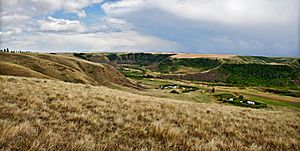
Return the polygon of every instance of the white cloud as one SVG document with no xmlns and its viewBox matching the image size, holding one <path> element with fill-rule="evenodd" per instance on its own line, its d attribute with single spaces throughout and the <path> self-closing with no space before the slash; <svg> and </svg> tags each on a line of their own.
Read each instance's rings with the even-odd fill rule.
<svg viewBox="0 0 300 151">
<path fill-rule="evenodd" d="M 8 45 L 10 45 L 12 49 L 23 49 L 25 45 L 25 47 L 30 50 L 43 51 L 83 51 L 87 50 L 100 51 L 111 51 L 115 50 L 130 51 L 134 50 L 138 51 L 149 50 L 154 50 L 158 49 L 165 50 L 170 50 L 173 48 L 179 48 L 179 46 L 175 43 L 154 37 L 148 36 L 143 35 L 136 32 L 131 31 L 129 32 L 102 33 L 100 34 L 87 34 L 69 35 L 51 34 L 39 35 L 35 35 L 29 36 L 22 40 L 11 41 Z"/>
<path fill-rule="evenodd" d="M 136 11 L 144 9 L 154 8 L 162 10 L 170 13 L 176 16 L 196 21 L 209 21 L 218 23 L 235 24 L 239 25 L 242 24 L 246 25 L 253 24 L 281 24 L 294 22 L 295 17 L 299 16 L 299 0 L 221 0 L 166 0 L 163 1 L 159 0 L 124 0 L 114 3 L 106 3 L 103 7 L 107 14 L 113 16 L 117 16 Z"/>
<path fill-rule="evenodd" d="M 111 32 L 118 31 L 129 31 L 133 29 L 131 28 L 133 28 L 131 24 L 126 21 L 122 19 L 115 18 L 109 17 L 105 17 L 101 20 L 100 27 L 100 31 L 104 32 L 108 32 L 113 31 Z"/>
<path fill-rule="evenodd" d="M 50 16 L 47 19 L 43 20 L 39 20 L 38 23 L 39 21 L 41 31 L 45 31 L 62 32 L 84 32 L 86 30 L 84 25 L 81 24 L 80 21 L 76 20 L 58 19 Z"/>
<path fill-rule="evenodd" d="M 202 53 L 268 54 L 293 55 L 298 55 L 300 51 L 299 39 L 299 0 L 180 0 L 134 0 L 106 1 L 102 7 L 105 12 L 105 16 L 91 15 L 85 11 L 85 8 L 93 4 L 105 2 L 103 0 L 5 0 L 1 2 L 1 23 L 2 27 L 0 32 L 1 42 L 18 49 L 63 50 L 84 50 L 89 49 L 102 50 L 102 48 L 106 50 L 154 49 L 158 50 L 173 49 L 183 49 L 189 52 Z M 77 15 L 76 19 L 64 19 L 64 13 L 73 13 Z M 58 18 L 51 17 L 56 11 L 61 11 L 63 15 Z"/>
<path fill-rule="evenodd" d="M 210 21 L 223 23 L 230 24 L 238 24 L 236 25 L 245 24 L 279 24 L 293 21 L 296 16 L 298 15 L 297 4 L 292 5 L 290 4 L 297 3 L 297 0 L 233 0 L 221 0 L 223 1 L 215 0 L 197 0 L 199 1 L 190 0 L 176 1 L 166 0 L 156 6 L 177 15 L 186 18 L 199 21 Z"/>
<path fill-rule="evenodd" d="M 299 0 L 209 0 L 123 0 L 122 3 L 113 3 L 104 5 L 103 8 L 110 17 L 119 18 L 124 19 L 135 27 L 140 32 L 149 35 L 158 37 L 176 42 L 191 52 L 198 53 L 225 53 L 245 54 L 288 55 L 299 55 L 300 50 L 299 46 L 299 23 L 300 15 Z M 131 3 L 133 1 L 136 3 Z"/>
<path fill-rule="evenodd" d="M 11 31 L 4 31 L 6 32 L 1 32 L 0 34 L 2 38 L 2 36 L 5 37 L 12 35 L 13 32 Z"/>
<path fill-rule="evenodd" d="M 1 16 L 1 20 L 2 24 L 7 25 L 15 23 L 18 23 L 23 22 L 31 18 L 29 17 L 31 16 L 28 16 L 20 14 L 9 14 L 11 15 Z"/>
<path fill-rule="evenodd" d="M 69 20 L 51 18 L 43 19 L 35 19 L 38 18 L 43 18 L 50 15 L 59 10 L 69 13 L 76 13 L 80 17 L 85 17 L 86 15 L 84 8 L 90 5 L 103 2 L 103 0 L 40 0 L 6 0 L 1 2 L 1 9 L 0 13 L 1 17 L 1 42 L 5 43 L 11 40 L 17 40 L 22 38 L 29 34 L 38 34 L 41 32 L 57 31 L 60 32 L 84 32 L 86 27 L 77 21 L 73 21 Z M 19 28 L 20 30 L 15 31 Z"/>
<path fill-rule="evenodd" d="M 5 30 L 7 31 L 0 32 L 0 37 L 1 41 L 0 39 L 0 44 L 3 43 L 8 43 L 9 41 L 16 40 L 18 36 L 22 34 L 23 30 L 22 29 L 17 27 L 14 27 L 9 30 Z"/>
<path fill-rule="evenodd" d="M 112 14 L 121 14 L 130 12 L 135 11 L 145 6 L 145 0 L 124 0 L 120 1 L 108 3 L 103 4 L 102 7 L 107 13 Z"/>
<path fill-rule="evenodd" d="M 45 19 L 43 19 L 38 21 L 39 25 L 39 32 L 50 32 L 54 33 L 57 32 L 61 32 L 70 34 L 74 34 L 85 33 L 85 34 L 90 33 L 101 33 L 101 32 L 105 33 L 114 32 L 118 32 L 131 31 L 132 29 L 131 25 L 127 22 L 125 20 L 109 17 L 104 17 L 99 20 L 96 24 L 84 24 L 77 20 L 60 19 L 49 16 Z"/>
<path fill-rule="evenodd" d="M 84 10 L 82 9 L 90 5 L 103 2 L 103 0 L 8 0 L 6 1 L 1 1 L 1 15 L 20 14 L 26 15 L 29 16 L 33 16 L 48 15 L 53 12 L 58 10 L 62 10 L 65 12 L 71 13 L 75 13 L 79 16 L 81 17 L 85 17 L 86 15 Z"/>
</svg>

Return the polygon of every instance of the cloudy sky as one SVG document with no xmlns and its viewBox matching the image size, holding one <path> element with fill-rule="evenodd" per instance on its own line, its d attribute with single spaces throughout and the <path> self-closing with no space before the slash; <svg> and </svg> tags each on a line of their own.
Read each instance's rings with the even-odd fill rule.
<svg viewBox="0 0 300 151">
<path fill-rule="evenodd" d="M 227 54 L 254 55 L 283 56 L 300 56 L 299 22 L 300 18 L 300 4 L 299 0 L 5 0 L 1 0 L 1 14 L 0 47 L 21 50 L 31 50 L 44 52 L 97 51 L 148 51 Z"/>
</svg>

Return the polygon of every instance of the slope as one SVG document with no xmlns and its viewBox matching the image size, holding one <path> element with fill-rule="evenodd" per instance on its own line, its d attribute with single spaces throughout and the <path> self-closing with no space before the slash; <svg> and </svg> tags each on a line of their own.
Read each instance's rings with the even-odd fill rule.
<svg viewBox="0 0 300 151">
<path fill-rule="evenodd" d="M 223 105 L 212 103 L 200 103 L 158 98 L 139 95 L 112 89 L 102 86 L 93 86 L 56 81 L 14 77 L 0 76 L 0 149 L 7 150 L 259 150 L 300 150 L 299 138 L 300 113 L 287 110 L 251 109 Z"/>
<path fill-rule="evenodd" d="M 114 84 L 138 88 L 138 85 L 134 84 L 120 73 L 113 67 L 109 65 L 105 64 L 95 63 L 73 57 L 71 57 L 60 55 L 43 54 L 31 53 L 0 53 L 0 74 L 5 75 L 21 76 L 28 77 L 43 78 L 52 79 L 56 79 L 67 82 L 82 83 L 96 85 L 109 85 Z"/>
</svg>

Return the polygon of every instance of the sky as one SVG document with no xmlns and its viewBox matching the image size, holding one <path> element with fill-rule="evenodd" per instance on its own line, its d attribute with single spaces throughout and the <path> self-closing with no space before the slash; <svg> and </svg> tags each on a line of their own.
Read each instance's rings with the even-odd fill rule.
<svg viewBox="0 0 300 151">
<path fill-rule="evenodd" d="M 1 9 L 0 44 L 1 49 L 6 48 L 13 50 L 28 50 L 42 52 L 101 52 L 105 51 L 122 52 L 168 52 L 222 54 L 281 56 L 287 56 L 300 57 L 300 31 L 299 27 L 300 13 L 300 0 L 0 0 Z"/>
</svg>

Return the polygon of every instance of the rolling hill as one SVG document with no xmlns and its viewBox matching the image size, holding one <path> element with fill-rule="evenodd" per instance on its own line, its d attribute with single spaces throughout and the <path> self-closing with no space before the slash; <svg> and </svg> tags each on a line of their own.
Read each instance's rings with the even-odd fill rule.
<svg viewBox="0 0 300 151">
<path fill-rule="evenodd" d="M 216 103 L 201 103 L 172 99 L 152 97 L 108 88 L 103 86 L 95 86 L 40 79 L 5 76 L 0 76 L 0 150 L 7 150 L 257 150 L 286 150 L 295 151 L 300 149 L 299 138 L 300 113 L 287 110 L 253 109 L 225 105 Z"/>
<path fill-rule="evenodd" d="M 253 86 L 276 87 L 285 87 L 291 89 L 299 89 L 300 69 L 300 58 L 275 57 L 253 56 L 220 55 L 206 54 L 176 54 L 142 53 L 101 53 L 102 57 L 106 55 L 105 61 L 117 67 L 123 67 L 135 69 L 135 73 L 138 70 L 145 75 L 154 75 L 154 77 L 173 79 L 179 79 L 197 81 L 216 82 L 228 85 L 237 86 Z M 90 60 L 98 54 L 80 53 L 82 54 L 75 54 L 75 56 L 85 59 Z M 138 77 L 133 74 L 124 72 L 124 75 L 129 75 L 132 77 Z"/>
<path fill-rule="evenodd" d="M 268 79 L 275 79 L 275 82 L 293 82 L 292 77 L 298 74 L 299 60 L 291 58 L 257 58 L 235 56 L 216 58 L 211 55 L 199 58 L 171 58 L 172 54 L 153 54 L 149 53 L 125 54 L 98 53 L 88 54 L 51 54 L 29 53 L 0 53 L 0 150 L 234 150 L 299 150 L 299 116 L 299 90 L 280 89 L 260 87 L 259 89 L 251 87 L 244 88 L 229 86 L 210 86 L 206 83 L 198 83 L 199 77 L 208 81 L 225 80 L 238 81 L 244 78 L 244 83 L 237 83 L 245 86 L 253 84 L 258 81 L 268 83 Z M 236 106 L 225 101 L 219 101 L 214 95 L 227 95 L 241 97 L 264 105 L 264 108 L 258 109 Z M 172 85 L 172 89 L 161 88 L 162 85 L 168 86 Z M 181 76 L 176 80 L 171 80 L 175 77 L 163 77 L 165 76 Z M 170 94 L 171 90 L 178 91 L 178 94 Z M 139 80 L 132 78 L 141 77 Z M 195 77 L 195 81 L 190 80 Z M 213 88 L 214 92 L 209 91 Z"/>
<path fill-rule="evenodd" d="M 108 86 L 112 84 L 125 86 L 130 87 L 139 88 L 139 86 L 129 80 L 113 67 L 107 64 L 96 63 L 73 57 L 68 57 L 70 56 L 55 54 L 57 55 L 49 54 L 27 53 L 0 53 L 0 75 L 7 75 L 29 77 L 40 78 L 53 79 L 62 80 L 60 81 L 79 83 L 95 85 L 104 85 Z"/>
</svg>

